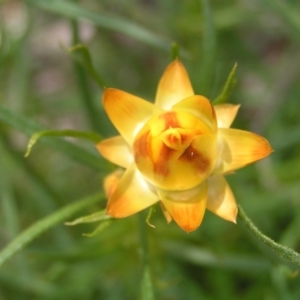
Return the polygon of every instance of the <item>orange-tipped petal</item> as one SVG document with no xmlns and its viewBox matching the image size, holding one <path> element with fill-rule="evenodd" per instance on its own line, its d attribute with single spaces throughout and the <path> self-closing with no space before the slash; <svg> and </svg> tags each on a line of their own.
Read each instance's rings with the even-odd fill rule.
<svg viewBox="0 0 300 300">
<path fill-rule="evenodd" d="M 232 171 L 243 167 L 247 165 L 263 158 L 269 155 L 273 151 L 270 145 L 267 140 L 260 136 L 254 133 L 235 129 L 219 128 L 218 133 L 218 160 L 216 164 L 216 167 L 213 173 L 216 174 L 220 174 L 227 173 Z"/>
<path fill-rule="evenodd" d="M 107 176 L 104 179 L 103 185 L 105 193 L 107 198 L 110 198 L 113 193 L 116 189 L 118 185 L 120 180 L 124 173 L 124 171 L 123 169 L 119 169 L 111 173 Z"/>
<path fill-rule="evenodd" d="M 107 214 L 113 217 L 117 218 L 121 218 L 129 216 L 142 210 L 154 204 L 159 201 L 158 195 L 153 191 L 149 185 L 143 178 L 133 163 L 125 172 L 120 181 L 117 187 L 111 196 L 108 202 L 107 209 Z"/>
<path fill-rule="evenodd" d="M 195 116 L 199 119 L 207 124 L 213 132 L 215 132 L 217 128 L 217 124 L 216 115 L 213 107 L 210 102 L 206 97 L 198 95 L 194 95 L 192 96 L 184 99 L 179 102 L 172 107 L 173 110 L 182 110 L 187 112 Z"/>
<path fill-rule="evenodd" d="M 216 113 L 217 119 L 217 123 L 219 128 L 229 128 L 234 120 L 238 111 L 240 107 L 240 105 L 224 104 L 218 104 L 220 105 L 215 105 L 214 108 Z"/>
<path fill-rule="evenodd" d="M 169 192 L 161 190 L 158 190 L 158 193 L 164 206 L 178 225 L 187 232 L 195 231 L 200 225 L 202 221 L 205 212 L 207 200 L 207 182 L 205 182 L 198 187 L 191 190 L 184 191 L 178 192 Z"/>
<path fill-rule="evenodd" d="M 175 104 L 183 99 L 188 97 L 194 95 L 194 92 L 188 75 L 184 67 L 179 60 L 176 59 L 168 66 L 163 75 L 159 83 L 156 96 L 155 104 L 164 109 L 169 110 Z"/>
<path fill-rule="evenodd" d="M 207 209 L 209 210 L 218 216 L 226 220 L 236 223 L 236 218 L 238 210 L 234 196 L 229 186 L 224 177 L 220 175 L 215 175 L 217 176 L 212 176 L 208 178 L 208 190 Z"/>
<path fill-rule="evenodd" d="M 130 148 L 122 136 L 117 136 L 102 141 L 96 145 L 97 150 L 99 151 L 102 156 L 111 162 L 122 167 L 127 168 L 133 161 L 133 156 Z"/>
<path fill-rule="evenodd" d="M 132 143 L 135 135 L 138 131 L 143 125 L 153 114 L 162 111 L 153 104 L 147 101 L 128 93 L 115 89 L 105 89 L 103 97 L 103 103 L 106 111 L 110 119 L 114 125 L 130 146 Z"/>
</svg>

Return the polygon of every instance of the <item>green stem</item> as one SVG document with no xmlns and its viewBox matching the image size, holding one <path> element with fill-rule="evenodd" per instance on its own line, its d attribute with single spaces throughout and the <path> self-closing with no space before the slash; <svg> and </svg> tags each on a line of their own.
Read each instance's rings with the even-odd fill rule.
<svg viewBox="0 0 300 300">
<path fill-rule="evenodd" d="M 14 255 L 21 250 L 33 240 L 39 236 L 45 231 L 58 224 L 61 223 L 79 211 L 97 202 L 102 198 L 104 194 L 100 193 L 90 197 L 82 199 L 61 209 L 46 217 L 38 221 L 21 233 L 3 249 L 0 253 L 0 267 L 10 258 Z"/>
<path fill-rule="evenodd" d="M 142 261 L 144 267 L 147 265 L 148 261 L 148 245 L 147 234 L 147 230 L 146 216 L 144 211 L 143 211 L 138 214 L 139 238 L 140 238 L 141 249 L 141 253 Z"/>
<path fill-rule="evenodd" d="M 140 236 L 141 251 L 142 261 L 143 271 L 141 283 L 141 292 L 140 299 L 143 300 L 153 300 L 155 299 L 153 286 L 151 278 L 151 274 L 149 266 L 149 260 L 148 245 L 147 232 L 148 230 L 146 221 L 147 215 L 145 211 L 141 211 L 138 215 L 139 236 Z"/>
<path fill-rule="evenodd" d="M 74 61 L 74 66 L 77 79 L 77 84 L 86 113 L 92 128 L 100 132 L 101 128 L 99 121 L 99 114 L 98 110 L 94 104 L 93 98 L 91 92 L 88 79 L 84 69 L 78 62 Z M 78 23 L 76 20 L 72 20 L 71 23 L 73 35 L 73 45 L 80 43 L 79 30 Z"/>
<path fill-rule="evenodd" d="M 254 225 L 250 219 L 246 214 L 242 208 L 243 207 L 239 206 L 239 211 L 238 215 L 241 220 L 244 224 L 254 235 L 257 238 L 266 245 L 278 256 L 286 261 L 297 265 L 300 266 L 300 254 L 294 251 L 294 250 L 282 245 L 277 243 L 273 240 L 265 235 Z"/>
</svg>

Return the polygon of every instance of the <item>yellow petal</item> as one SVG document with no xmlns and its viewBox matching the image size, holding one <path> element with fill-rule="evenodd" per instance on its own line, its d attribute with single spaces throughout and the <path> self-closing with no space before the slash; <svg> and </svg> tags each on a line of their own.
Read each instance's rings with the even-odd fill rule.
<svg viewBox="0 0 300 300">
<path fill-rule="evenodd" d="M 111 198 L 110 197 L 116 189 L 118 185 L 120 180 L 124 173 L 124 170 L 122 169 L 118 169 L 110 174 L 104 178 L 104 182 L 103 185 L 105 193 L 107 198 Z"/>
<path fill-rule="evenodd" d="M 238 210 L 234 196 L 228 184 L 223 176 L 218 175 L 212 176 L 208 178 L 208 190 L 207 209 L 214 213 L 220 217 L 226 220 L 236 223 L 236 218 Z"/>
<path fill-rule="evenodd" d="M 235 129 L 219 128 L 218 133 L 218 160 L 216 164 L 216 167 L 213 173 L 216 174 L 220 174 L 227 173 L 245 166 L 256 161 L 261 159 L 269 155 L 273 151 L 270 145 L 267 140 L 260 136 L 254 133 Z"/>
<path fill-rule="evenodd" d="M 207 182 L 205 182 L 198 187 L 191 190 L 184 191 L 178 192 L 169 192 L 161 190 L 158 190 L 158 193 L 164 206 L 178 225 L 187 232 L 195 231 L 200 225 L 202 221 L 205 212 L 207 200 Z"/>
<path fill-rule="evenodd" d="M 129 216 L 142 210 L 154 204 L 159 201 L 157 194 L 153 191 L 149 185 L 143 178 L 133 163 L 125 172 L 120 181 L 117 187 L 111 196 L 108 202 L 107 209 L 107 214 L 113 217 L 117 218 L 121 218 Z"/>
<path fill-rule="evenodd" d="M 162 111 L 153 104 L 147 101 L 135 96 L 117 89 L 105 89 L 103 97 L 103 103 L 106 111 L 110 119 L 116 128 L 124 138 L 130 146 L 132 143 L 135 135 L 138 131 L 143 125 L 153 114 Z"/>
<path fill-rule="evenodd" d="M 102 156 L 111 162 L 122 167 L 127 168 L 133 161 L 133 156 L 130 148 L 122 136 L 117 136 L 102 141 L 96 145 L 97 150 L 99 151 Z"/>
<path fill-rule="evenodd" d="M 169 110 L 175 104 L 183 99 L 195 94 L 191 85 L 189 77 L 184 67 L 179 60 L 176 59 L 168 66 L 163 75 L 159 83 L 156 96 L 155 104 L 164 109 Z"/>
<path fill-rule="evenodd" d="M 238 111 L 240 107 L 240 105 L 225 104 L 221 104 L 219 105 L 215 105 L 214 108 L 216 113 L 218 126 L 220 128 L 229 128 L 234 120 Z"/>
<path fill-rule="evenodd" d="M 172 107 L 172 110 L 182 110 L 187 112 L 195 116 L 202 121 L 206 123 L 210 128 L 213 132 L 215 132 L 217 128 L 216 114 L 215 113 L 214 108 L 206 97 L 198 95 L 194 95 L 192 96 L 184 99 L 179 102 Z"/>
</svg>

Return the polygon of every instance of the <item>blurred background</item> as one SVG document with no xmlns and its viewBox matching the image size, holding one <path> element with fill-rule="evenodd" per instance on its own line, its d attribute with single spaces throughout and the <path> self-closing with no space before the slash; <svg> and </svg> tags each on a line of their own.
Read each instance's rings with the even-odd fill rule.
<svg viewBox="0 0 300 300">
<path fill-rule="evenodd" d="M 275 151 L 269 158 L 243 169 L 227 177 L 238 202 L 261 231 L 280 243 L 300 251 L 300 62 L 300 2 L 293 0 L 255 0 L 206 1 L 146 0 L 83 0 L 79 1 L 54 0 L 1 1 L 0 2 L 0 245 L 2 249 L 20 233 L 33 224 L 68 205 L 102 190 L 102 179 L 113 169 L 97 153 L 92 142 L 67 138 L 44 138 L 36 145 L 28 158 L 23 158 L 30 134 L 43 129 L 68 129 L 96 132 L 106 138 L 116 132 L 106 116 L 101 105 L 102 89 L 68 49 L 81 42 L 89 49 L 93 64 L 105 86 L 119 88 L 153 102 L 159 78 L 172 58 L 172 43 L 176 43 L 179 48 L 180 58 L 188 70 L 195 92 L 213 100 L 220 92 L 233 65 L 237 63 L 237 83 L 229 102 L 241 104 L 240 111 L 232 127 L 253 131 L 267 138 Z M 225 221 L 208 212 L 200 228 L 188 235 L 173 223 L 167 225 L 158 206 L 150 221 L 156 228 L 147 227 L 147 233 L 151 280 L 155 298 L 143 298 L 140 293 L 142 270 L 141 246 L 138 217 L 134 216 L 114 222 L 99 234 L 89 238 L 81 234 L 94 231 L 96 223 L 67 228 L 63 222 L 103 209 L 106 202 L 102 199 L 40 235 L 0 268 L 0 300 L 65 299 L 93 300 L 146 299 L 178 300 L 183 299 L 300 299 L 299 267 L 284 263 L 251 235 L 238 218 L 237 225 Z"/>
</svg>

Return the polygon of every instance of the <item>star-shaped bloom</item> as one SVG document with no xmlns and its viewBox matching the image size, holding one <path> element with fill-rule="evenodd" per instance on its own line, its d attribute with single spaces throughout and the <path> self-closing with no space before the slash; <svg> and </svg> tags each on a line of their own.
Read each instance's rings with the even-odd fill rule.
<svg viewBox="0 0 300 300">
<path fill-rule="evenodd" d="M 105 89 L 103 97 L 104 108 L 120 135 L 103 141 L 97 144 L 97 148 L 104 158 L 127 170 L 115 172 L 107 177 L 104 183 L 104 187 L 108 195 L 107 214 L 116 218 L 123 218 L 136 213 L 160 201 L 165 216 L 168 222 L 173 219 L 181 228 L 188 232 L 195 230 L 200 226 L 206 209 L 229 221 L 236 222 L 237 206 L 231 190 L 225 179 L 224 175 L 263 158 L 270 154 L 272 150 L 268 142 L 262 137 L 254 133 L 230 128 L 240 105 L 223 104 L 212 106 L 209 100 L 203 96 L 195 95 L 186 70 L 179 60 L 175 60 L 166 69 L 159 83 L 154 104 L 131 94 L 115 89 Z"/>
</svg>

